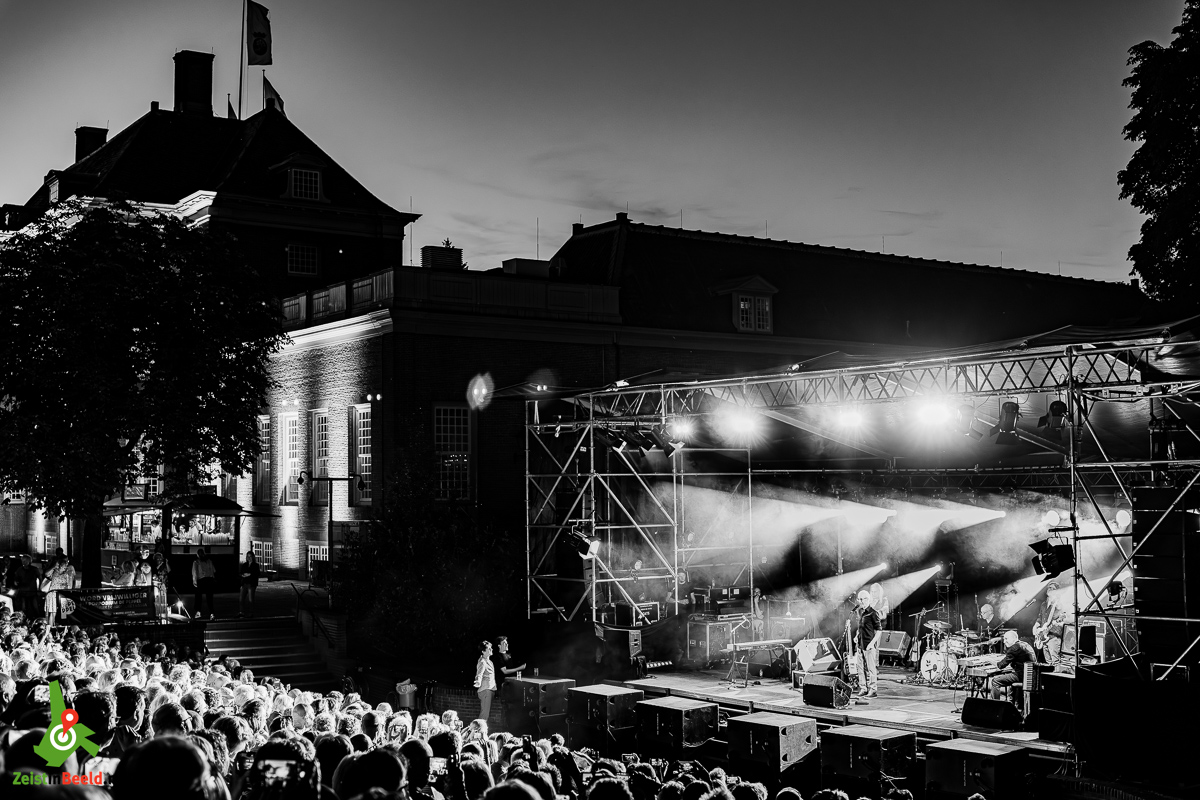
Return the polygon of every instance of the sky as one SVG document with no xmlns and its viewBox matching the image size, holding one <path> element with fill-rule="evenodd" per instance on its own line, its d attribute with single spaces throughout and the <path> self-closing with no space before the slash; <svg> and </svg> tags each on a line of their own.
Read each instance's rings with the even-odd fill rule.
<svg viewBox="0 0 1200 800">
<path fill-rule="evenodd" d="M 1129 280 L 1128 252 L 1143 219 L 1120 195 L 1116 177 L 1136 147 L 1121 134 L 1129 119 L 1127 49 L 1149 38 L 1166 46 L 1181 15 L 1183 0 L 1008 2 L 532 2 L 266 0 L 273 29 L 274 64 L 265 71 L 284 101 L 288 117 L 385 203 L 423 215 L 411 232 L 415 249 L 451 238 L 473 269 L 492 269 L 509 257 L 548 258 L 570 235 L 570 223 L 599 224 L 626 210 L 637 221 L 696 229 L 1114 281 Z M 173 52 L 189 49 L 215 52 L 214 107 L 223 114 L 226 94 L 238 92 L 241 0 L 57 0 L 37 3 L 0 0 L 0 202 L 24 203 L 49 171 L 71 164 L 77 125 L 109 126 L 111 137 L 147 111 L 152 100 L 171 108 Z M 262 109 L 261 67 L 247 69 L 245 115 Z"/>
</svg>

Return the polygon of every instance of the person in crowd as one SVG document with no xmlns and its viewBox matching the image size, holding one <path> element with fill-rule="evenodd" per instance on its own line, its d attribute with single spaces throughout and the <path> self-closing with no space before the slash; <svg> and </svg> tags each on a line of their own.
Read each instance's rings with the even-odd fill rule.
<svg viewBox="0 0 1200 800">
<path fill-rule="evenodd" d="M 855 638 L 855 655 L 860 677 L 860 696 L 870 698 L 877 697 L 879 646 L 882 625 L 877 610 L 873 607 L 870 592 L 864 589 L 857 594 L 858 606 L 852 615 L 852 634 Z"/>
<path fill-rule="evenodd" d="M 253 617 L 255 595 L 260 576 L 260 567 L 256 560 L 253 551 L 247 551 L 244 560 L 239 566 L 240 582 L 239 616 Z"/>
<path fill-rule="evenodd" d="M 133 586 L 135 579 L 135 566 L 133 561 L 128 559 L 122 562 L 120 574 L 111 583 L 116 586 Z"/>
<path fill-rule="evenodd" d="M 150 740 L 135 747 L 123 757 L 113 777 L 113 800 L 140 800 L 151 797 L 178 798 L 182 800 L 215 800 L 229 797 L 225 784 L 213 773 L 210 765 L 198 747 L 187 739 L 175 736 L 169 736 Z"/>
<path fill-rule="evenodd" d="M 213 602 L 216 572 L 214 564 L 204 548 L 198 548 L 196 558 L 192 565 L 192 579 L 195 590 L 195 600 L 194 604 L 196 616 L 202 618 L 204 611 L 202 599 L 207 601 L 208 614 L 210 619 L 215 618 L 215 608 Z"/>
<path fill-rule="evenodd" d="M 483 641 L 480 646 L 480 655 L 477 662 L 474 683 L 480 703 L 480 712 L 478 717 L 487 720 L 490 714 L 491 703 L 496 690 L 495 669 L 491 659 L 492 655 L 492 644 L 487 641 Z"/>
<path fill-rule="evenodd" d="M 151 564 L 149 560 L 142 558 L 138 562 L 135 568 L 135 572 L 134 585 L 152 587 L 153 585 L 153 572 Z"/>
<path fill-rule="evenodd" d="M 1023 677 L 1023 664 L 1028 663 L 1036 663 L 1037 659 L 1036 654 L 1029 644 L 1020 640 L 1016 631 L 1008 629 L 1003 636 L 1005 651 L 1003 658 L 997 663 L 996 668 L 1002 672 L 990 679 L 992 699 L 998 699 L 1002 697 L 1004 687 L 1020 682 Z"/>
<path fill-rule="evenodd" d="M 153 583 L 155 590 L 155 605 L 160 615 L 165 615 L 168 604 L 168 589 L 171 569 L 166 557 L 160 550 L 156 549 L 151 558 L 151 563 L 153 575 Z"/>
</svg>

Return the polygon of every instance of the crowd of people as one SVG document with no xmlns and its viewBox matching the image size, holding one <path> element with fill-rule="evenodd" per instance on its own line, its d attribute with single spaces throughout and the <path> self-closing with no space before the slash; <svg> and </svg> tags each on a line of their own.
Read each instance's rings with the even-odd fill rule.
<svg viewBox="0 0 1200 800">
<path fill-rule="evenodd" d="M 454 711 L 418 714 L 337 691 L 320 694 L 290 687 L 269 676 L 257 676 L 233 659 L 193 647 L 126 638 L 100 627 L 56 626 L 49 619 L 3 608 L 0 616 L 0 785 L 14 784 L 40 796 L 117 799 L 160 797 L 229 800 L 268 798 L 447 800 L 772 800 L 766 786 L 690 761 L 667 762 L 627 755 L 611 760 L 588 750 L 570 751 L 559 734 L 538 740 L 490 730 L 484 718 L 462 722 Z M 73 750 L 60 767 L 49 767 L 42 744 L 59 731 L 51 710 L 56 689 L 73 712 L 89 746 Z M 774 791 L 773 800 L 803 800 L 795 788 Z M 847 798 L 845 793 L 825 788 L 810 796 L 819 800 Z M 912 797 L 903 789 L 888 793 L 888 798 Z"/>
</svg>

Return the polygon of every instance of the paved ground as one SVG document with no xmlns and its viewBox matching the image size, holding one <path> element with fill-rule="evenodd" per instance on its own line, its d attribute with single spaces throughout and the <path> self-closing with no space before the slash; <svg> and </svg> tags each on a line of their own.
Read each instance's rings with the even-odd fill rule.
<svg viewBox="0 0 1200 800">
<path fill-rule="evenodd" d="M 328 596 L 324 589 L 309 590 L 309 582 L 298 580 L 279 580 L 270 582 L 264 581 L 260 582 L 255 595 L 254 616 L 261 617 L 294 616 L 297 606 L 297 590 L 303 594 L 303 599 L 309 608 L 319 610 L 328 608 Z M 239 611 L 239 594 L 235 592 L 214 594 L 217 619 L 237 618 Z M 189 592 L 181 592 L 178 597 L 173 590 L 169 600 L 173 604 L 180 598 L 189 612 L 194 614 L 194 596 Z"/>
</svg>

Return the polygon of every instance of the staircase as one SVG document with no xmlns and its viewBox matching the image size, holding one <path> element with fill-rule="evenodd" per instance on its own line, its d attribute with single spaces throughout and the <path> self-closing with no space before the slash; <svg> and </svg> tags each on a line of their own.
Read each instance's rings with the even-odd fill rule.
<svg viewBox="0 0 1200 800">
<path fill-rule="evenodd" d="M 205 642 L 214 658 L 224 655 L 235 659 L 244 667 L 251 669 L 256 677 L 274 677 L 293 687 L 309 691 L 325 692 L 338 688 L 338 682 L 304 635 L 293 616 L 236 619 L 212 621 L 207 624 Z"/>
</svg>

